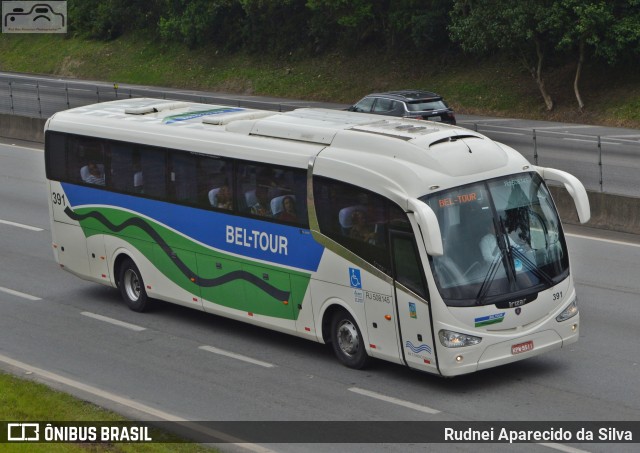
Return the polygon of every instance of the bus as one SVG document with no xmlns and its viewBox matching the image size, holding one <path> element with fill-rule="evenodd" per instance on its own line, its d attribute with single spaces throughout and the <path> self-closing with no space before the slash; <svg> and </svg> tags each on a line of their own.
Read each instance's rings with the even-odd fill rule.
<svg viewBox="0 0 640 453">
<path fill-rule="evenodd" d="M 590 219 L 589 201 L 582 183 L 566 172 L 532 165 L 521 154 L 474 131 L 438 123 L 308 107 L 284 113 L 195 103 L 139 98 L 90 105 L 56 113 L 45 125 L 45 156 L 54 257 L 61 268 L 84 279 L 116 288 L 132 311 L 144 311 L 158 299 L 328 344 L 342 364 L 359 370 L 374 357 L 442 376 L 455 376 L 528 358 L 576 342 L 579 334 L 579 314 L 563 228 L 545 180 L 564 185 L 573 198 L 581 223 Z"/>
</svg>

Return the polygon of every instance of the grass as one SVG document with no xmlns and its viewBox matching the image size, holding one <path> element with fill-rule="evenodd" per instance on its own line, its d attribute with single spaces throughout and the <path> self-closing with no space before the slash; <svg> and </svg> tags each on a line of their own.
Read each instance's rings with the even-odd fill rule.
<svg viewBox="0 0 640 453">
<path fill-rule="evenodd" d="M 30 380 L 23 380 L 11 375 L 0 373 L 0 420 L 22 423 L 32 421 L 114 422 L 127 420 L 117 414 Z M 218 451 L 197 444 L 181 443 L 157 443 L 96 443 L 86 444 L 64 443 L 6 443 L 1 446 L 2 452 L 50 452 L 73 453 L 77 452 L 108 453 L 146 452 L 153 453 L 171 452 L 188 453 L 214 452 Z M 169 434 L 153 430 L 151 437 L 157 439 L 177 439 Z"/>
<path fill-rule="evenodd" d="M 581 89 L 586 108 L 579 112 L 573 93 L 573 73 L 575 65 L 571 60 L 546 71 L 547 86 L 556 103 L 556 108 L 551 112 L 547 112 L 534 82 L 529 73 L 520 66 L 507 59 L 495 57 L 490 59 L 456 58 L 446 54 L 433 56 L 391 55 L 370 50 L 354 55 L 337 52 L 320 56 L 227 55 L 211 48 L 188 50 L 178 45 L 164 45 L 138 35 L 130 35 L 108 42 L 87 40 L 60 35 L 29 34 L 17 35 L 0 34 L 0 70 L 57 75 L 113 82 L 195 89 L 252 95 L 260 95 L 344 103 L 353 103 L 368 92 L 405 88 L 423 88 L 441 93 L 457 112 L 619 126 L 640 127 L 640 71 L 629 65 L 613 68 L 594 65 L 585 69 Z"/>
</svg>

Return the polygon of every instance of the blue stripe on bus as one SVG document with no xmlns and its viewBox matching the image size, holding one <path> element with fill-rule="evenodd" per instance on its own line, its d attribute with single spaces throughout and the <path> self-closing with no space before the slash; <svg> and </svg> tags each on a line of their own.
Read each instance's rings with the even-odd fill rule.
<svg viewBox="0 0 640 453">
<path fill-rule="evenodd" d="M 138 213 L 177 231 L 190 238 L 208 246 L 230 253 L 314 272 L 317 271 L 324 248 L 314 240 L 309 230 L 270 222 L 184 206 L 67 183 L 61 183 L 71 207 L 97 205 L 125 209 Z"/>
</svg>

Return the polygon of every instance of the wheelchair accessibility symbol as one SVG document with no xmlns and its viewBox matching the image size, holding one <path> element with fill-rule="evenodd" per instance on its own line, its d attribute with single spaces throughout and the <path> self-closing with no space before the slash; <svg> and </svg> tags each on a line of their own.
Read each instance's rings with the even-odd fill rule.
<svg viewBox="0 0 640 453">
<path fill-rule="evenodd" d="M 349 268 L 350 278 L 350 286 L 354 288 L 362 288 L 361 276 L 360 271 L 359 269 Z"/>
</svg>

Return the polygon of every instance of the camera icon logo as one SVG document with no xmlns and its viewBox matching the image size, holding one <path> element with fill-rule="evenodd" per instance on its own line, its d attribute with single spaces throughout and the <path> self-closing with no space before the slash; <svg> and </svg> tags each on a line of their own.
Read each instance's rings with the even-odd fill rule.
<svg viewBox="0 0 640 453">
<path fill-rule="evenodd" d="M 67 29 L 67 1 L 46 2 L 28 1 L 4 1 L 2 4 L 2 33 L 66 33 Z"/>
</svg>

